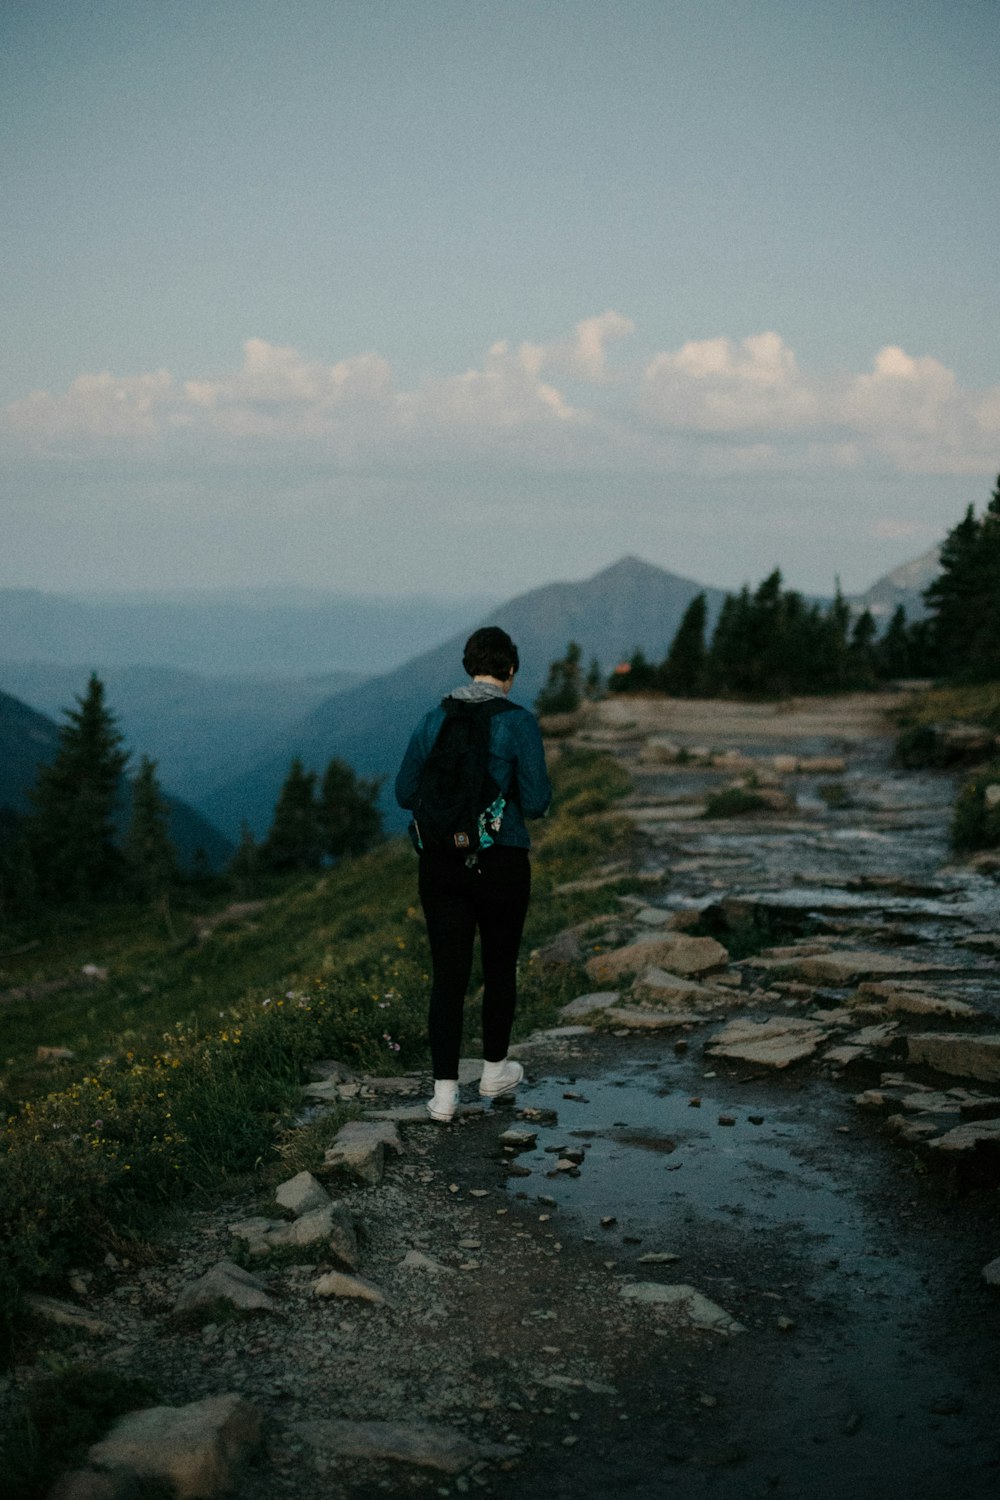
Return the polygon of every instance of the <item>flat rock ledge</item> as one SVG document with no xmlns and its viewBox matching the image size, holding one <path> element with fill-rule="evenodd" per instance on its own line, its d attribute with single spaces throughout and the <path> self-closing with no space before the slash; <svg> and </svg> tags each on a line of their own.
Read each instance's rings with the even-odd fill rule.
<svg viewBox="0 0 1000 1500">
<path fill-rule="evenodd" d="M 911 1035 L 907 1038 L 908 1060 L 912 1063 L 922 1063 L 937 1071 L 951 1075 L 972 1078 L 985 1082 L 1000 1082 L 1000 1034 L 969 1034 L 953 1033 L 931 1033 Z"/>
<path fill-rule="evenodd" d="M 780 1069 L 813 1056 L 826 1039 L 829 1031 L 814 1022 L 795 1018 L 774 1018 L 760 1022 L 741 1018 L 732 1021 L 709 1041 L 705 1050 L 711 1056 L 728 1058 Z"/>
<path fill-rule="evenodd" d="M 292 1430 L 303 1442 L 325 1454 L 374 1460 L 389 1460 L 417 1467 L 434 1469 L 450 1474 L 457 1474 L 477 1463 L 510 1460 L 518 1456 L 519 1450 L 513 1446 L 474 1441 L 451 1427 L 381 1421 L 354 1421 L 329 1419 L 294 1424 Z"/>
<path fill-rule="evenodd" d="M 96 1468 L 128 1471 L 141 1479 L 156 1479 L 170 1484 L 178 1500 L 205 1500 L 234 1489 L 239 1467 L 255 1449 L 260 1438 L 261 1415 L 258 1409 L 234 1393 L 210 1397 L 181 1407 L 155 1407 L 128 1414 L 117 1422 L 108 1437 L 88 1450 L 88 1462 Z"/>
<path fill-rule="evenodd" d="M 691 1327 L 730 1337 L 745 1332 L 746 1328 L 727 1312 L 688 1284 L 667 1284 L 655 1282 L 635 1282 L 622 1286 L 620 1295 L 626 1300 L 643 1305 L 670 1309 L 675 1315 L 677 1320 Z"/>
<path fill-rule="evenodd" d="M 902 975 L 909 976 L 936 974 L 951 972 L 940 965 L 921 964 L 892 954 L 877 951 L 837 950 L 824 953 L 785 958 L 751 959 L 746 961 L 748 967 L 763 969 L 775 976 L 784 976 L 819 985 L 844 986 L 863 981 Z"/>
</svg>

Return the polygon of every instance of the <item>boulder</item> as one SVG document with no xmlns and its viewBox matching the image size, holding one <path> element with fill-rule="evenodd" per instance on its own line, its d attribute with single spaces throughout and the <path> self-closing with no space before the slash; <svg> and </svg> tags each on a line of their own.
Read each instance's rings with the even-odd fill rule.
<svg viewBox="0 0 1000 1500">
<path fill-rule="evenodd" d="M 108 1436 L 89 1450 L 88 1459 L 92 1465 L 114 1471 L 124 1468 L 144 1479 L 156 1479 L 171 1485 L 177 1500 L 205 1500 L 234 1488 L 237 1469 L 258 1444 L 262 1414 L 236 1393 L 210 1397 L 182 1407 L 155 1407 L 128 1414 L 117 1421 Z"/>
<path fill-rule="evenodd" d="M 922 1063 L 935 1070 L 949 1075 L 973 1078 L 986 1082 L 1000 1082 L 1000 1034 L 930 1033 L 912 1035 L 907 1039 L 908 1059 L 911 1063 Z"/>
<path fill-rule="evenodd" d="M 640 972 L 652 966 L 662 966 L 674 974 L 685 977 L 708 974 L 725 968 L 730 960 L 727 950 L 712 937 L 693 937 L 683 931 L 651 936 L 646 940 L 593 956 L 585 965 L 588 974 L 600 983 L 614 982 L 626 974 Z"/>
<path fill-rule="evenodd" d="M 279 1185 L 275 1192 L 276 1202 L 296 1215 L 300 1216 L 325 1207 L 330 1204 L 330 1196 L 326 1190 L 310 1172 L 302 1171 L 294 1177 Z"/>
<path fill-rule="evenodd" d="M 745 1327 L 723 1309 L 698 1292 L 694 1287 L 686 1284 L 663 1284 L 655 1282 L 637 1282 L 622 1286 L 621 1295 L 624 1299 L 643 1305 L 660 1307 L 672 1310 L 677 1319 L 692 1327 L 709 1331 L 725 1336 L 732 1336 L 746 1331 Z"/>
<path fill-rule="evenodd" d="M 278 1312 L 278 1307 L 261 1280 L 231 1261 L 224 1260 L 213 1267 L 197 1281 L 182 1288 L 173 1308 L 173 1315 L 183 1317 L 203 1308 L 210 1308 L 221 1302 L 243 1312 Z"/>
<path fill-rule="evenodd" d="M 773 1018 L 761 1022 L 740 1018 L 732 1021 L 711 1039 L 705 1050 L 711 1056 L 728 1058 L 781 1069 L 812 1056 L 829 1034 L 824 1028 L 810 1021 L 796 1018 Z"/>
</svg>

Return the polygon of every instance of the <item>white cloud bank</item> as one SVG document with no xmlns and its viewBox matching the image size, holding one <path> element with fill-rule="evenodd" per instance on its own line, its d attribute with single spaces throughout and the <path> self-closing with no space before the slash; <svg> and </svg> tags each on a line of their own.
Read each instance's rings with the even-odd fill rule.
<svg viewBox="0 0 1000 1500">
<path fill-rule="evenodd" d="M 498 458 L 541 468 L 587 466 L 681 473 L 851 470 L 933 475 L 994 474 L 1000 466 L 1000 386 L 978 391 L 961 388 L 954 373 L 936 360 L 889 345 L 876 352 L 871 369 L 861 373 L 805 371 L 779 334 L 768 331 L 737 341 L 725 336 L 686 344 L 639 362 L 611 358 L 610 347 L 628 339 L 635 327 L 629 319 L 611 310 L 581 321 L 567 338 L 551 344 L 495 342 L 479 366 L 401 389 L 389 360 L 373 352 L 327 364 L 258 338 L 246 340 L 241 367 L 219 379 L 177 378 L 165 370 L 129 377 L 84 373 L 62 395 L 39 391 L 7 407 L 0 418 L 8 439 L 32 452 L 66 457 L 182 451 L 219 459 L 291 449 L 327 460 L 368 464 Z"/>
</svg>

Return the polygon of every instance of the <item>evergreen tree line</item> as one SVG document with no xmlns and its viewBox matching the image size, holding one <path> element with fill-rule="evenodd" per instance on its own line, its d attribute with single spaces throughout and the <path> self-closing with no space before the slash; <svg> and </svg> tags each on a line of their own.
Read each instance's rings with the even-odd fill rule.
<svg viewBox="0 0 1000 1500">
<path fill-rule="evenodd" d="M 205 881 L 208 863 L 196 853 L 193 870 L 184 875 L 169 830 L 169 810 L 156 775 L 156 762 L 144 754 L 130 786 L 130 814 L 123 836 L 118 832 L 129 755 L 99 678 L 92 674 L 86 691 L 66 713 L 53 759 L 40 766 L 29 794 L 30 811 L 22 817 L 5 809 L 0 831 L 0 915 L 26 916 L 43 909 L 102 899 L 137 900 L 157 908 L 171 929 L 170 897 L 183 887 Z M 268 836 L 258 847 L 248 827 L 225 875 L 244 893 L 259 875 L 317 869 L 327 860 L 362 853 L 383 837 L 378 804 L 380 781 L 359 779 L 345 762 L 331 759 L 317 791 L 317 777 L 296 759 L 281 790 Z"/>
<path fill-rule="evenodd" d="M 776 569 L 752 591 L 748 586 L 724 599 L 710 638 L 707 631 L 708 609 L 705 593 L 696 596 L 686 610 L 665 659 L 651 663 L 640 649 L 610 676 L 608 690 L 614 692 L 661 692 L 682 698 L 729 694 L 750 697 L 779 697 L 797 693 L 839 692 L 874 688 L 883 681 L 919 674 L 922 660 L 921 630 L 907 625 L 905 611 L 900 605 L 882 637 L 869 609 L 854 617 L 839 588 L 829 605 L 806 601 L 800 592 L 784 589 L 781 571 Z"/>
<path fill-rule="evenodd" d="M 923 594 L 928 617 L 909 623 L 903 605 L 897 607 L 882 635 L 869 609 L 855 616 L 838 588 L 834 600 L 825 606 L 784 588 L 781 571 L 776 569 L 755 588 L 726 596 L 709 639 L 707 595 L 699 593 L 688 606 L 665 658 L 656 664 L 639 648 L 613 671 L 605 684 L 610 692 L 660 692 L 685 698 L 725 694 L 764 697 L 870 689 L 886 682 L 910 678 L 936 678 L 945 682 L 1000 681 L 1000 477 L 982 517 L 971 506 L 943 543 L 939 573 Z M 604 683 L 596 660 L 583 679 L 580 645 L 570 642 L 565 656 L 550 665 L 548 679 L 535 703 L 540 714 L 573 712 L 583 698 L 600 696 Z"/>
</svg>

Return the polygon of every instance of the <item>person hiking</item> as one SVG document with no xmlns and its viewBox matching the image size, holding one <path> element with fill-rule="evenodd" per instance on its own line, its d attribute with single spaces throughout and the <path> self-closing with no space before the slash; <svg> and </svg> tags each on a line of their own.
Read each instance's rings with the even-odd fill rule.
<svg viewBox="0 0 1000 1500">
<path fill-rule="evenodd" d="M 516 965 L 530 894 L 529 836 L 525 820 L 542 817 L 550 806 L 551 790 L 538 722 L 530 711 L 508 700 L 520 662 L 515 644 L 504 630 L 492 625 L 475 631 L 464 646 L 463 667 L 472 681 L 457 688 L 422 718 L 411 737 L 394 784 L 397 803 L 414 814 L 409 830 L 419 853 L 418 889 L 428 933 L 433 971 L 427 1021 L 435 1091 L 425 1107 L 434 1120 L 449 1121 L 456 1111 L 464 1003 L 478 927 L 484 981 L 482 1004 L 483 1069 L 478 1091 L 486 1098 L 513 1092 L 525 1074 L 522 1065 L 506 1056 L 516 1007 Z"/>
</svg>

